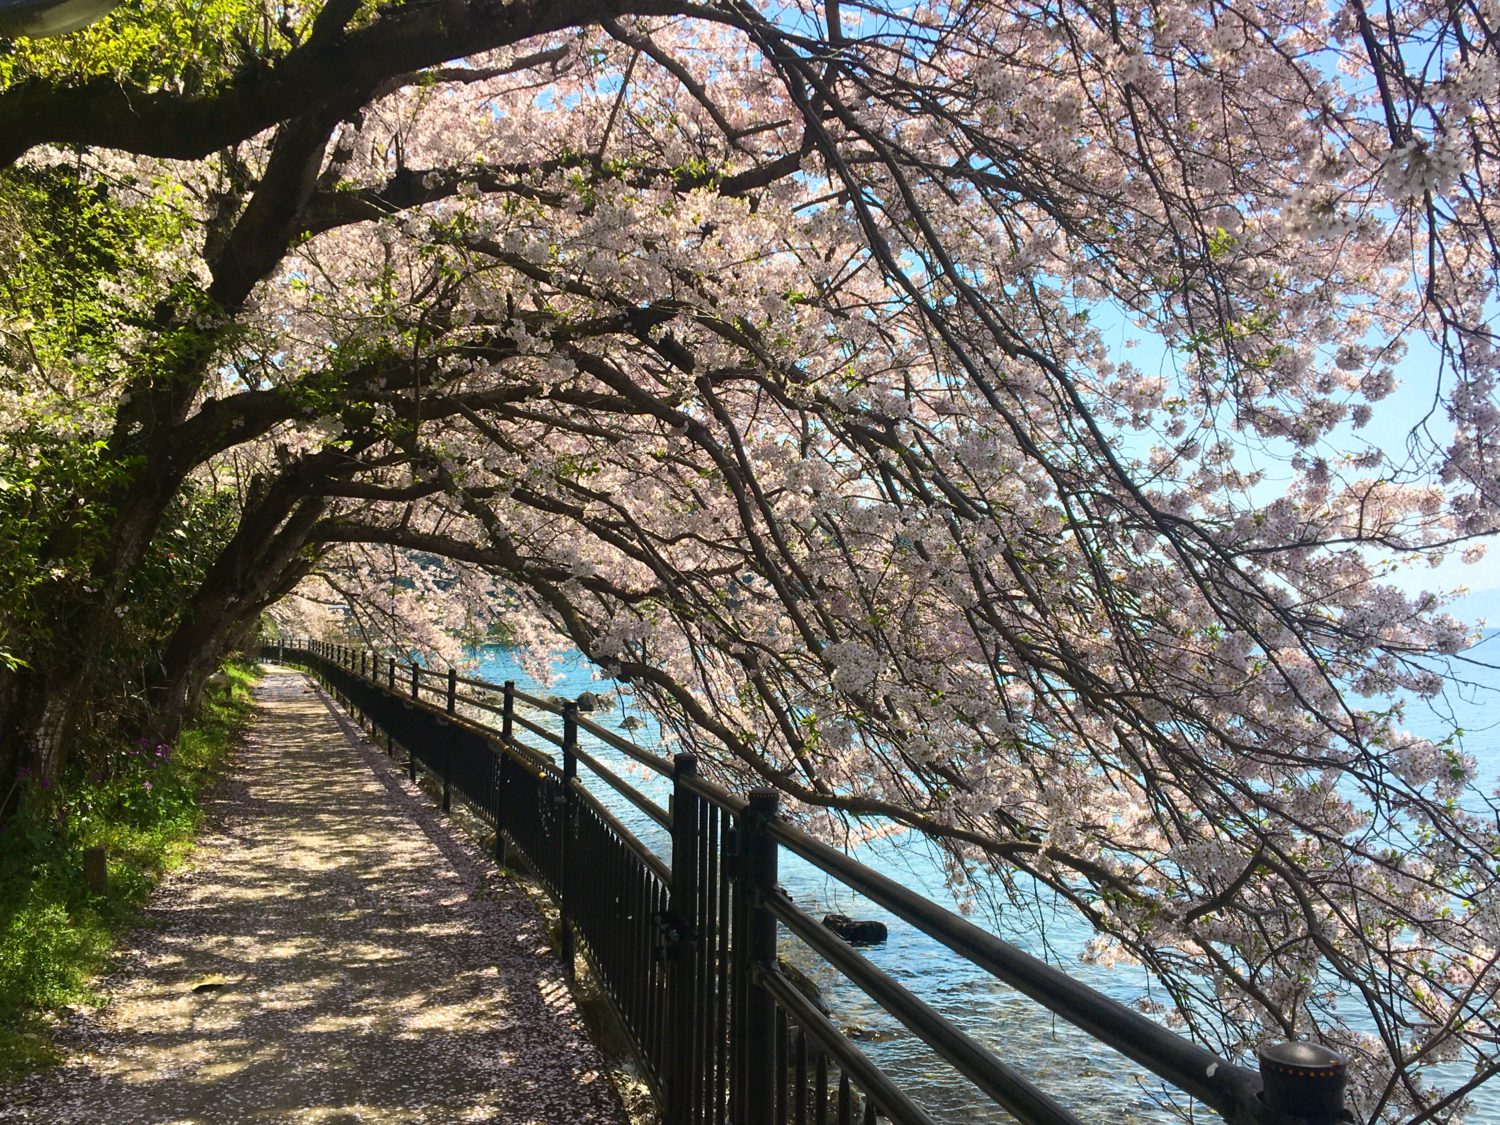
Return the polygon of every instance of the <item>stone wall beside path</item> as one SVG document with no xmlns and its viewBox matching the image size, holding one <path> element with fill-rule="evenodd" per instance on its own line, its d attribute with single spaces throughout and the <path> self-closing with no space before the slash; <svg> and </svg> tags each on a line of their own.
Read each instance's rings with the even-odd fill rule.
<svg viewBox="0 0 1500 1125">
<path fill-rule="evenodd" d="M 257 688 L 256 714 L 225 786 L 208 801 L 205 834 L 191 864 L 158 887 L 121 969 L 104 983 L 108 1006 L 79 1020 L 60 1037 L 69 1061 L 0 1093 L 0 1122 L 86 1123 L 379 1122 L 495 1122 L 510 1125 L 623 1125 L 624 1118 L 596 1048 L 588 1041 L 539 916 L 529 899 L 420 796 L 386 755 L 350 737 L 323 697 L 298 673 L 272 667 Z"/>
</svg>

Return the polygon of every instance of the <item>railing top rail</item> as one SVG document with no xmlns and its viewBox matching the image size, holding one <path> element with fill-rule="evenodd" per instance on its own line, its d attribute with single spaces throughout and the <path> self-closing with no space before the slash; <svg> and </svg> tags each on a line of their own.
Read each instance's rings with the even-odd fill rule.
<svg viewBox="0 0 1500 1125">
<path fill-rule="evenodd" d="M 495 715 L 503 715 L 503 708 L 487 700 L 462 693 L 455 693 L 455 702 L 461 704 L 468 705 Z"/>
<path fill-rule="evenodd" d="M 513 722 L 515 726 L 523 728 L 555 746 L 561 747 L 563 741 L 560 735 L 554 733 L 539 724 L 532 721 L 519 714 L 513 714 Z"/>
<path fill-rule="evenodd" d="M 1229 1062 L 1024 951 L 779 819 L 767 822 L 764 830 L 777 842 L 1058 1015 L 1214 1109 L 1232 1122 L 1257 1119 L 1254 1105 L 1262 1082 L 1258 1074 Z"/>
<path fill-rule="evenodd" d="M 456 678 L 456 683 L 479 687 L 498 693 L 502 693 L 504 689 L 503 685 L 497 684 L 482 679 L 458 675 Z"/>
<path fill-rule="evenodd" d="M 562 708 L 545 699 L 527 693 L 518 688 L 514 688 L 511 693 L 517 701 L 561 716 Z"/>
<path fill-rule="evenodd" d="M 743 797 L 738 795 L 698 773 L 690 773 L 680 779 L 681 783 L 700 796 L 737 815 L 744 813 L 748 806 L 748 801 Z"/>
<path fill-rule="evenodd" d="M 670 777 L 672 773 L 671 762 L 610 731 L 599 724 L 579 716 L 578 726 L 606 744 L 631 758 L 638 763 L 664 776 Z"/>
<path fill-rule="evenodd" d="M 614 733 L 601 725 L 579 715 L 577 719 L 578 727 L 641 764 L 664 776 L 672 776 L 672 767 L 669 761 L 644 749 L 637 744 Z M 513 697 L 519 702 L 555 715 L 562 715 L 562 707 L 552 701 L 535 696 L 517 689 L 513 689 Z M 492 684 L 477 680 L 466 680 L 467 683 L 485 686 L 494 690 L 504 690 Z"/>
<path fill-rule="evenodd" d="M 924 1041 L 1006 1110 L 1032 1125 L 1083 1125 L 1083 1121 L 926 1003 L 793 903 L 783 892 L 769 897 L 766 905 L 789 930 Z"/>
<path fill-rule="evenodd" d="M 574 753 L 575 757 L 649 818 L 661 827 L 670 831 L 672 824 L 671 819 L 664 810 L 593 756 L 580 748 L 575 748 Z"/>
</svg>

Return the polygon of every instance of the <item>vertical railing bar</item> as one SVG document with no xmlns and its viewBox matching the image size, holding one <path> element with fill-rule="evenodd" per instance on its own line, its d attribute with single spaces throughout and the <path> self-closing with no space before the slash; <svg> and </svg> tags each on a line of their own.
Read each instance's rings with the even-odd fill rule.
<svg viewBox="0 0 1500 1125">
<path fill-rule="evenodd" d="M 805 1029 L 799 1026 L 797 1032 L 795 1051 L 795 1082 L 794 1093 L 795 1125 L 807 1125 L 807 1102 L 808 1062 L 807 1037 Z"/>
<path fill-rule="evenodd" d="M 717 859 L 713 833 L 716 808 L 706 802 L 700 802 L 695 810 L 696 844 L 692 858 L 702 879 L 691 923 L 699 937 L 701 953 L 694 965 L 695 986 L 700 1002 L 692 1048 L 695 1079 L 694 1097 L 699 1121 L 711 1122 L 714 1111 L 714 1049 L 715 1015 L 718 999 L 713 986 L 714 957 L 713 942 L 714 931 L 712 913 L 717 881 L 715 867 Z"/>
<path fill-rule="evenodd" d="M 451 812 L 451 793 L 455 769 L 454 732 L 450 726 L 440 753 L 442 776 L 442 811 L 446 813 Z M 450 667 L 448 673 L 445 706 L 446 713 L 451 716 L 456 712 L 456 670 Z"/>
<path fill-rule="evenodd" d="M 775 894 L 778 870 L 776 842 L 764 832 L 764 823 L 775 818 L 780 794 L 770 788 L 756 788 L 749 793 L 749 806 L 743 820 L 744 838 L 741 842 L 741 885 L 747 899 L 749 955 L 739 963 L 747 970 L 747 1005 L 744 1031 L 746 1042 L 744 1079 L 746 1084 L 745 1125 L 774 1125 L 773 1081 L 770 1071 L 774 1063 L 775 1041 L 775 999 L 759 980 L 759 975 L 776 971 L 777 921 L 765 904 Z"/>
<path fill-rule="evenodd" d="M 572 870 L 575 862 L 577 818 L 574 784 L 577 774 L 577 759 L 575 753 L 577 741 L 577 703 L 570 702 L 563 705 L 564 727 L 562 745 L 563 767 L 559 865 L 560 933 L 560 949 L 565 977 L 571 983 L 575 976 L 575 957 L 572 915 L 573 899 L 576 893 Z"/>
<path fill-rule="evenodd" d="M 735 937 L 734 920 L 735 902 L 731 872 L 734 858 L 729 854 L 730 823 L 731 814 L 721 808 L 715 809 L 718 850 L 717 862 L 718 901 L 715 923 L 718 933 L 719 951 L 715 966 L 717 977 L 716 1001 L 719 1025 L 715 1041 L 717 1085 L 715 1105 L 715 1125 L 724 1125 L 734 1097 L 733 1070 L 737 1056 L 733 1048 L 731 1029 L 739 1008 L 729 970 Z"/>
<path fill-rule="evenodd" d="M 651 1045 L 659 1068 L 658 1073 L 665 1073 L 669 1067 L 670 1039 L 670 999 L 665 969 L 652 958 L 648 965 L 646 1002 L 652 1015 L 652 1028 Z M 667 888 L 649 872 L 642 870 L 641 877 L 644 883 L 643 898 L 650 913 L 668 907 Z"/>
<path fill-rule="evenodd" d="M 625 893 L 621 901 L 635 923 L 629 928 L 629 940 L 621 951 L 628 970 L 624 999 L 633 1015 L 637 1044 L 655 1073 L 660 1074 L 661 1060 L 654 1054 L 654 1038 L 656 1031 L 648 986 L 650 970 L 654 961 L 654 948 L 647 925 L 650 914 L 647 909 L 646 872 L 638 865 L 631 865 L 624 885 Z"/>
<path fill-rule="evenodd" d="M 672 802 L 671 887 L 668 916 L 659 920 L 660 935 L 669 967 L 667 980 L 670 1002 L 672 1072 L 664 1076 L 668 1099 L 666 1125 L 691 1125 L 694 1115 L 696 1079 L 700 1073 L 697 1048 L 699 1011 L 698 966 L 695 919 L 700 905 L 699 883 L 701 835 L 699 827 L 701 799 L 683 784 L 683 779 L 696 773 L 696 757 L 685 753 L 674 757 Z"/>
<path fill-rule="evenodd" d="M 507 821 L 507 808 L 510 785 L 509 778 L 511 773 L 510 750 L 513 740 L 514 680 L 506 680 L 503 691 L 501 742 L 496 770 L 495 837 L 494 851 L 497 864 L 503 868 L 509 865 L 506 836 L 509 827 Z"/>
<path fill-rule="evenodd" d="M 774 1072 L 775 1076 L 775 1118 L 777 1125 L 788 1125 L 788 1100 L 787 1077 L 789 1069 L 789 1052 L 790 1048 L 788 1018 L 785 1010 L 778 1006 L 776 1016 L 776 1044 Z"/>
</svg>

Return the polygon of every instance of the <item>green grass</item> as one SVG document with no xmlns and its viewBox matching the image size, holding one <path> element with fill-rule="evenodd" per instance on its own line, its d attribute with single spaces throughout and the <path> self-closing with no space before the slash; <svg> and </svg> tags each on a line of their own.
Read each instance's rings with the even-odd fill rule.
<svg viewBox="0 0 1500 1125">
<path fill-rule="evenodd" d="M 201 818 L 199 796 L 219 775 L 249 711 L 249 687 L 257 675 L 253 664 L 229 666 L 230 689 L 206 690 L 199 720 L 171 748 L 143 742 L 117 751 L 104 769 L 60 787 L 44 788 L 32 779 L 20 780 L 23 798 L 19 814 L 0 826 L 0 1088 L 58 1059 L 49 1032 L 63 1007 L 96 1004 L 101 1001 L 90 985 L 105 969 L 111 948 L 139 919 L 138 909 L 161 875 L 187 856 Z M 92 895 L 83 878 L 82 851 L 96 845 L 107 849 L 108 894 Z"/>
</svg>

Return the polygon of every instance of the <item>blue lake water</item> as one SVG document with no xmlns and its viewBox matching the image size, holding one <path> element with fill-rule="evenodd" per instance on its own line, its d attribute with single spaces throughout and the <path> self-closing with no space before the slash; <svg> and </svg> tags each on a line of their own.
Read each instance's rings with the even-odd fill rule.
<svg viewBox="0 0 1500 1125">
<path fill-rule="evenodd" d="M 872 962 L 926 1000 L 1086 1120 L 1165 1123 L 1184 1119 L 1162 1105 L 1163 1084 L 1133 1063 L 1062 1022 L 919 931 L 893 917 L 794 856 L 783 854 L 779 881 L 798 905 L 816 917 L 830 911 L 886 921 L 890 940 L 862 951 Z M 818 984 L 835 1023 L 856 1033 L 864 1050 L 940 1122 L 1001 1123 L 1011 1119 L 842 978 L 784 933 L 782 954 Z M 1024 912 L 1001 906 L 1002 895 L 985 895 L 983 884 L 971 919 L 1127 1005 L 1154 998 L 1149 980 L 1141 970 L 1122 965 L 1106 968 L 1079 963 L 1077 956 L 1092 933 L 1070 910 L 1043 897 Z M 1493 792 L 1500 777 L 1500 707 L 1495 706 L 1500 672 L 1477 668 L 1469 676 L 1483 687 L 1454 693 L 1446 702 L 1464 731 L 1464 750 L 1478 758 L 1486 792 Z M 954 902 L 933 847 L 910 833 L 851 847 L 852 856 L 945 906 Z M 557 657 L 551 684 L 538 685 L 502 647 L 477 651 L 478 677 L 496 683 L 512 680 L 528 694 L 573 697 L 584 691 L 611 692 L 615 685 L 597 678 L 593 666 L 577 655 Z M 627 697 L 609 697 L 610 709 L 586 716 L 657 753 L 672 754 L 651 717 L 631 710 Z M 581 731 L 580 745 L 665 807 L 670 783 Z M 646 843 L 666 858 L 671 850 L 668 835 L 581 766 L 588 787 Z M 1474 1121 L 1500 1121 L 1499 1078 L 1476 1095 Z M 1408 728 L 1429 738 L 1446 734 L 1442 718 L 1422 706 L 1407 714 Z M 1478 653 L 1493 663 L 1500 658 L 1500 636 L 1493 635 Z M 622 729 L 631 715 L 644 725 L 632 731 Z"/>
</svg>

